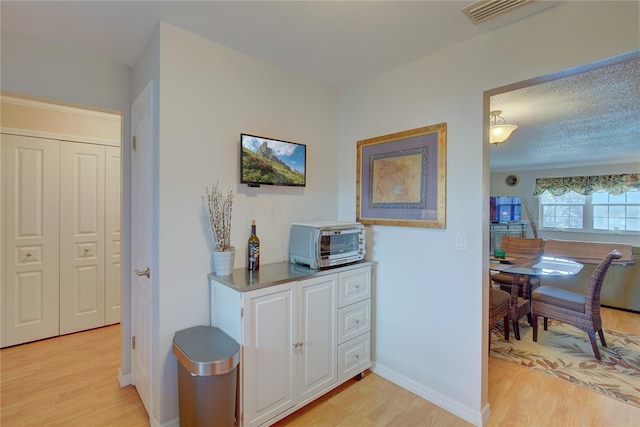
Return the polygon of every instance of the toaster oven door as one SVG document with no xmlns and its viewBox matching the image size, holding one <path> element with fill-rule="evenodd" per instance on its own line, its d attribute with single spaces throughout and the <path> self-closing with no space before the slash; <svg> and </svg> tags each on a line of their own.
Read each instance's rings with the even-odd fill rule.
<svg viewBox="0 0 640 427">
<path fill-rule="evenodd" d="M 346 258 L 350 257 L 358 253 L 360 235 L 358 229 L 354 228 L 355 229 L 331 230 L 322 231 L 320 239 L 320 256 L 322 260 Z"/>
</svg>

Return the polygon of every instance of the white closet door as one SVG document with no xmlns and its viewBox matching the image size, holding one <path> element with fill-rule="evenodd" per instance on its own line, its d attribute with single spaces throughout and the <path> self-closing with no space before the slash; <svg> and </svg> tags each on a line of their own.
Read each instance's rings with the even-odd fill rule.
<svg viewBox="0 0 640 427">
<path fill-rule="evenodd" d="M 104 295 L 105 243 L 105 146 L 65 142 L 61 142 L 60 165 L 60 335 L 97 327 L 104 325 L 105 303 Z"/>
<path fill-rule="evenodd" d="M 105 188 L 106 194 L 105 233 L 106 242 L 105 253 L 105 324 L 108 325 L 120 322 L 121 308 L 121 149 L 117 147 L 106 147 L 106 179 Z"/>
<path fill-rule="evenodd" d="M 58 335 L 59 273 L 59 141 L 9 135 L 2 135 L 4 165 L 3 170 L 5 201 L 5 275 L 2 295 L 4 300 L 3 338 L 2 347 Z"/>
</svg>

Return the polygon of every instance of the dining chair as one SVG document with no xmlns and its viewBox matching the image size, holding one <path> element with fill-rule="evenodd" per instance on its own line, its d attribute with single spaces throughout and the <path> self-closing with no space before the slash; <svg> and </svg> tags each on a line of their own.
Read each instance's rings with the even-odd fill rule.
<svg viewBox="0 0 640 427">
<path fill-rule="evenodd" d="M 615 249 L 604 258 L 593 273 L 586 291 L 584 294 L 550 286 L 541 286 L 532 292 L 533 337 L 533 341 L 537 343 L 538 323 L 538 317 L 543 316 L 544 330 L 548 330 L 548 317 L 571 325 L 584 331 L 588 334 L 596 359 L 601 360 L 600 352 L 595 339 L 595 332 L 598 332 L 602 346 L 606 347 L 605 339 L 602 328 L 602 321 L 600 311 L 600 298 L 601 288 L 606 274 L 612 261 L 621 258 L 621 252 Z"/>
<path fill-rule="evenodd" d="M 514 259 L 513 263 L 519 265 L 530 266 L 539 261 L 543 251 L 543 240 L 539 238 L 528 238 L 509 236 L 502 236 L 501 249 L 506 250 L 506 256 Z M 536 277 L 529 277 L 525 275 L 519 275 L 520 285 L 520 296 L 526 299 L 530 299 L 531 290 L 540 286 L 540 280 Z M 492 275 L 491 279 L 500 286 L 501 289 L 510 292 L 515 275 L 510 273 L 500 272 Z"/>
<path fill-rule="evenodd" d="M 508 323 L 510 312 L 510 294 L 502 290 L 494 288 L 491 284 L 491 279 L 489 282 L 489 321 L 488 344 L 488 351 L 490 351 L 491 337 L 491 329 L 502 317 L 503 321 L 504 337 L 508 342 L 509 336 L 509 323 Z"/>
<path fill-rule="evenodd" d="M 521 278 L 517 275 L 514 276 L 510 291 L 509 318 L 512 323 L 516 340 L 520 340 L 519 320 L 526 316 L 529 320 L 530 324 L 532 323 L 531 312 L 531 304 L 529 300 L 521 296 L 520 287 Z"/>
</svg>

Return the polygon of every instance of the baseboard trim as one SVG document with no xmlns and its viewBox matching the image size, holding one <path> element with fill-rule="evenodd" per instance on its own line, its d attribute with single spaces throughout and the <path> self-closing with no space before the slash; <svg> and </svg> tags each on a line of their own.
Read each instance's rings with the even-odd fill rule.
<svg viewBox="0 0 640 427">
<path fill-rule="evenodd" d="M 483 409 L 482 412 L 482 418 L 483 426 L 487 425 L 491 416 L 490 407 L 489 403 L 487 403 Z"/>
<path fill-rule="evenodd" d="M 125 374 L 122 372 L 122 368 L 120 368 L 118 372 L 118 380 L 121 388 L 132 384 L 132 382 L 131 373 Z"/>
<path fill-rule="evenodd" d="M 154 418 L 152 423 L 152 427 L 180 427 L 179 418 L 177 418 L 167 423 L 163 424 L 161 424 Z"/>
<path fill-rule="evenodd" d="M 475 411 L 457 401 L 396 372 L 376 362 L 370 370 L 380 376 L 432 403 L 476 426 L 481 427 L 485 424 L 484 417 L 489 415 L 488 406 L 481 412 Z"/>
</svg>

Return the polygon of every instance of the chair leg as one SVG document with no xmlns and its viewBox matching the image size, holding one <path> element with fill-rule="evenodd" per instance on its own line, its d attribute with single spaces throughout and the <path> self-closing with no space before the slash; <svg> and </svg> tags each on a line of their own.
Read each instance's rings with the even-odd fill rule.
<svg viewBox="0 0 640 427">
<path fill-rule="evenodd" d="M 598 332 L 600 339 L 601 342 L 603 347 L 607 347 L 603 331 L 601 328 Z"/>
<path fill-rule="evenodd" d="M 533 326 L 533 318 L 531 313 L 528 313 L 527 316 L 528 322 L 530 326 Z"/>
<path fill-rule="evenodd" d="M 516 340 L 520 340 L 519 322 L 517 320 L 513 320 L 514 333 Z"/>
<path fill-rule="evenodd" d="M 505 341 L 509 341 L 509 315 L 508 315 L 503 318 L 504 332 Z"/>
<path fill-rule="evenodd" d="M 535 315 L 531 316 L 533 317 L 533 341 L 536 342 L 537 342 L 538 329 L 538 315 L 533 314 Z"/>
<path fill-rule="evenodd" d="M 595 340 L 595 334 L 593 333 L 588 333 L 592 348 L 595 356 L 597 360 L 601 360 L 599 349 Z"/>
<path fill-rule="evenodd" d="M 547 317 L 543 317 L 544 330 L 547 331 L 548 329 L 548 319 Z"/>
</svg>

